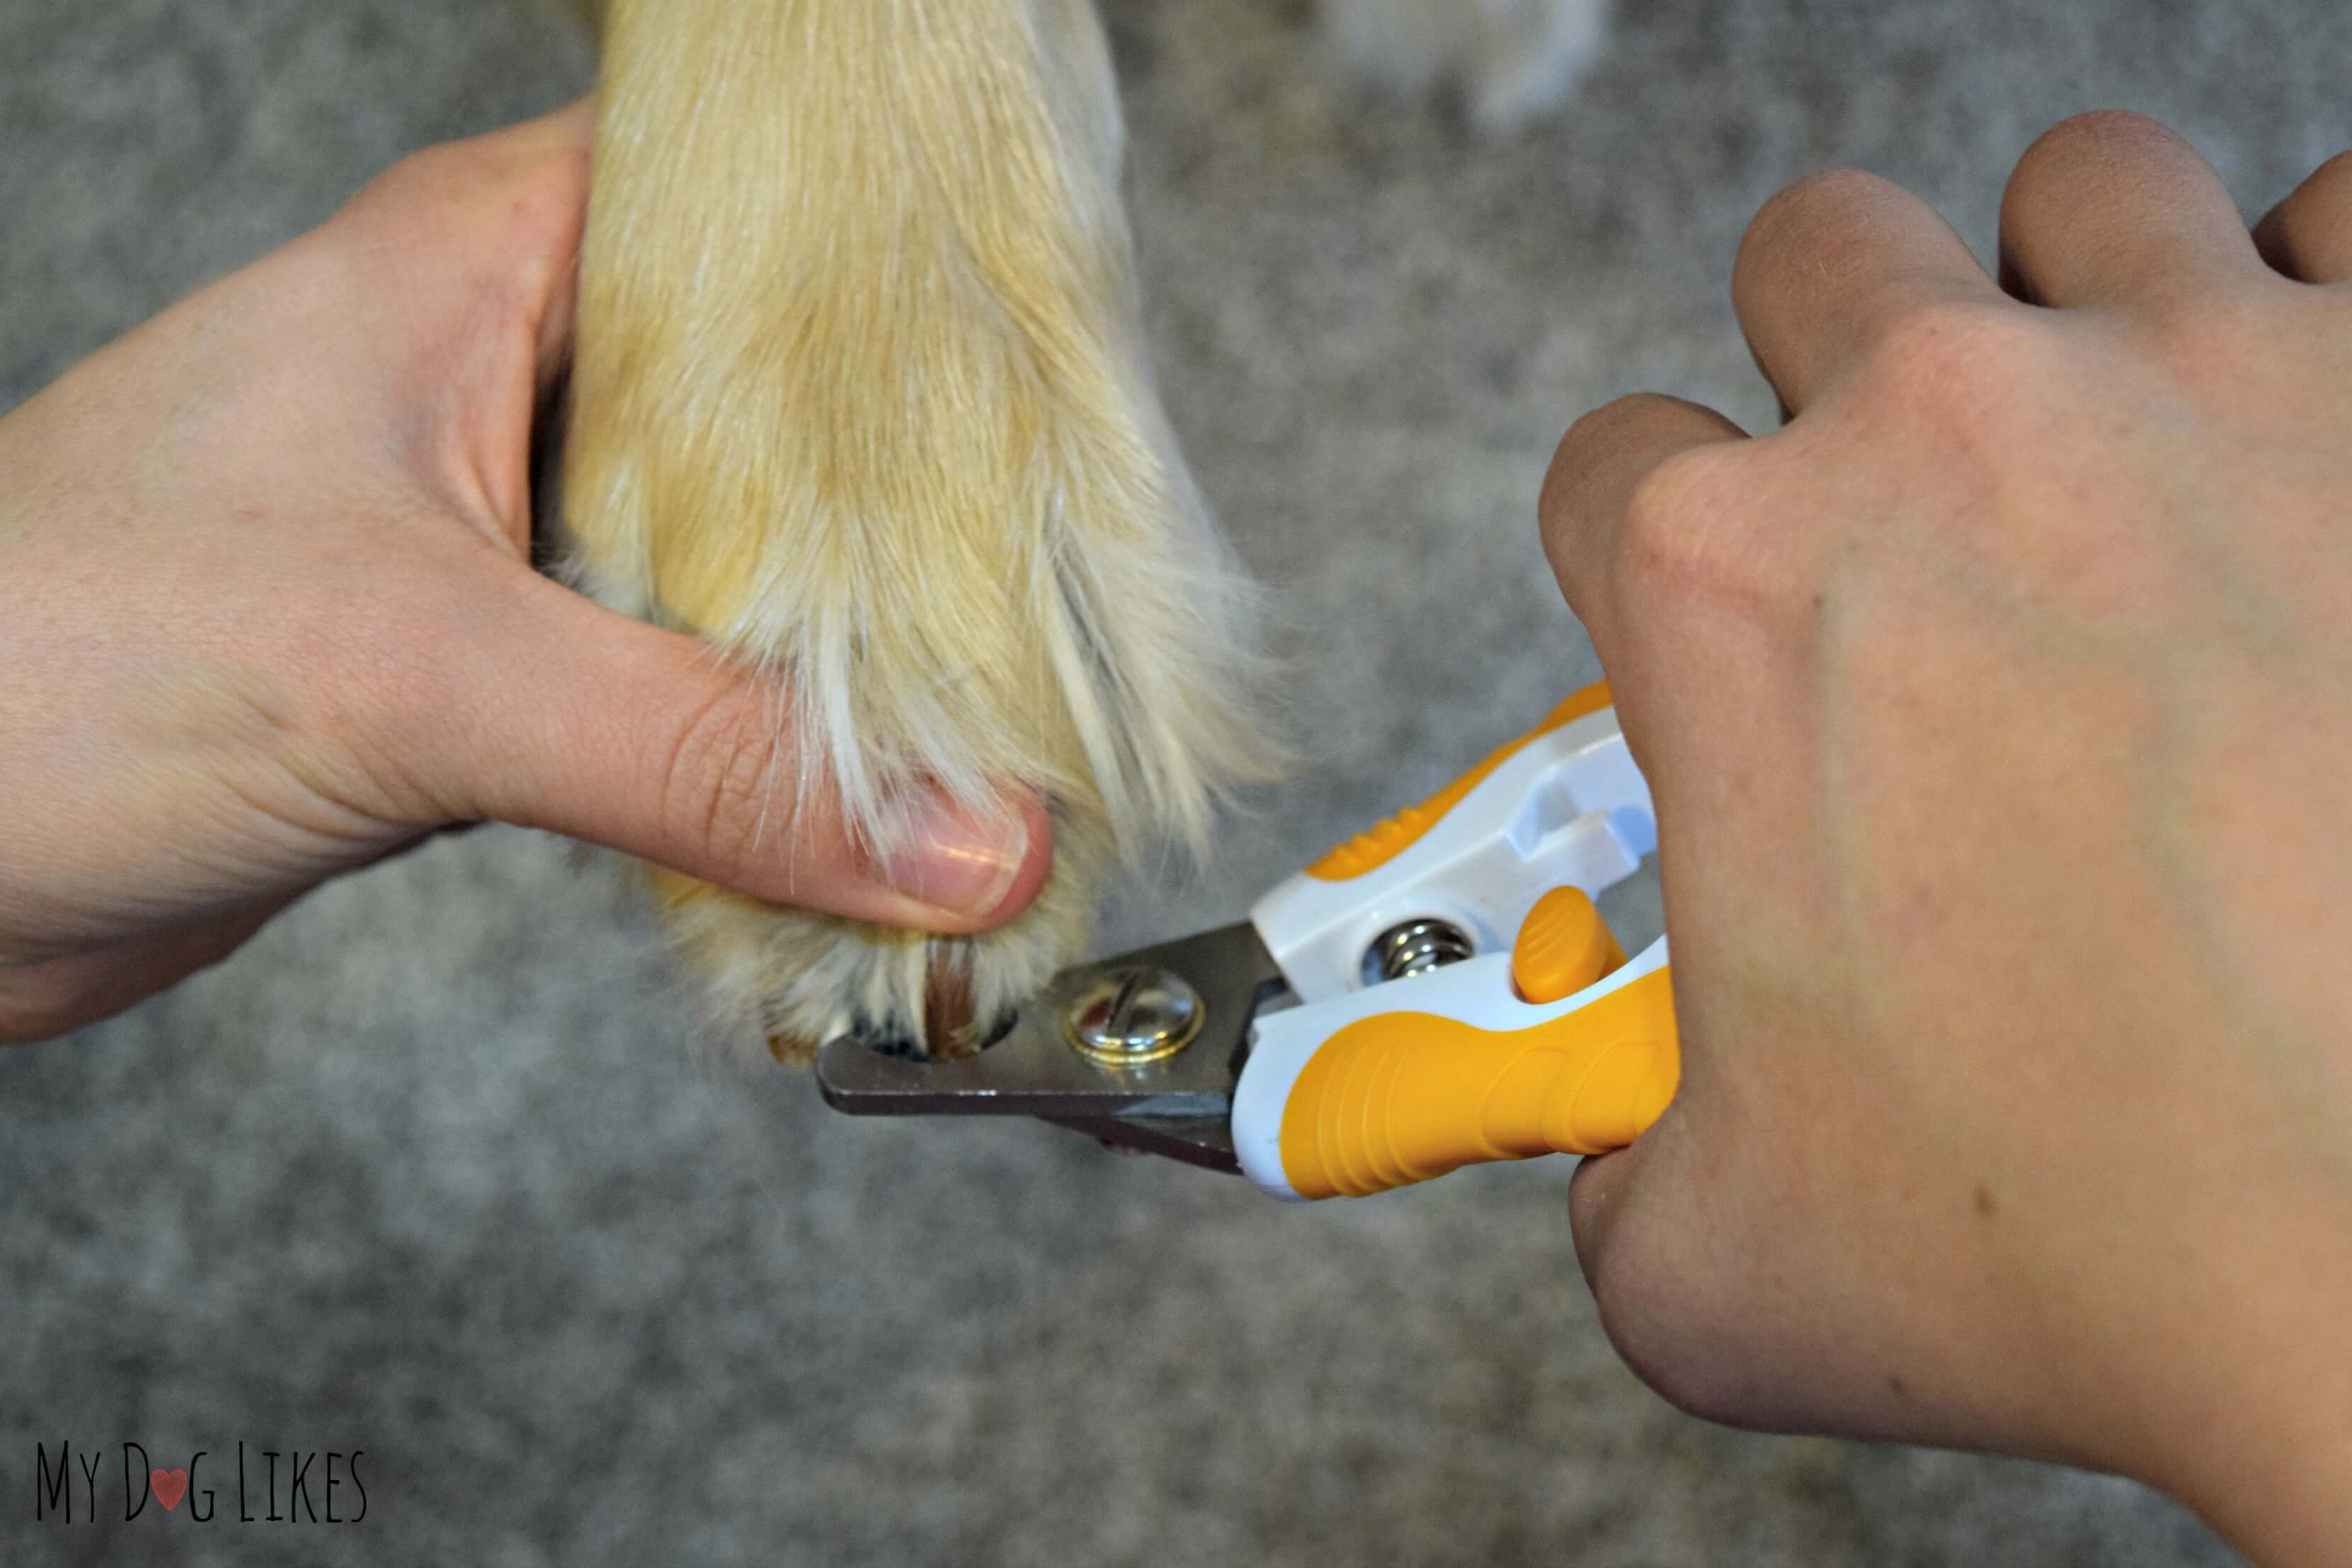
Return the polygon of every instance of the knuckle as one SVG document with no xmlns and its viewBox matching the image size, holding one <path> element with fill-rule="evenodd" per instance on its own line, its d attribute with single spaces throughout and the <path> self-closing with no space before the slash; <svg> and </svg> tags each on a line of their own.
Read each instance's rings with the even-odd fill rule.
<svg viewBox="0 0 2352 1568">
<path fill-rule="evenodd" d="M 1675 400 L 1662 394 L 1640 391 L 1620 396 L 1584 414 L 1573 423 L 1561 442 L 1554 473 L 1573 466 L 1573 457 L 1584 453 L 1588 448 L 1609 446 L 1622 430 L 1639 425 L 1645 416 L 1661 408 L 1675 405 Z"/>
<path fill-rule="evenodd" d="M 1652 392 L 1626 395 L 1581 416 L 1571 425 L 1556 447 L 1538 496 L 1538 513 L 1548 542 L 1559 543 L 1558 536 L 1574 531 L 1584 520 L 1575 514 L 1588 489 L 1585 480 L 1607 455 L 1621 448 L 1632 434 L 1659 411 L 1676 405 L 1676 400 Z"/>
<path fill-rule="evenodd" d="M 2263 220 L 2258 230 L 2292 255 L 2304 252 L 2318 262 L 2318 275 L 2306 274 L 2306 280 L 2339 280 L 2346 268 L 2345 258 L 2352 255 L 2352 149 L 2337 153 L 2315 167 Z"/>
<path fill-rule="evenodd" d="M 1768 562 L 1738 505 L 1735 453 L 1726 447 L 1699 447 L 1678 452 L 1657 464 L 1637 483 L 1627 501 L 1621 538 L 1622 567 L 1629 584 L 1644 595 L 1662 601 L 1700 601 L 1721 605 L 1754 605 L 1773 596 L 1766 571 Z"/>
<path fill-rule="evenodd" d="M 2312 178 L 2331 186 L 2352 181 L 2352 149 L 2347 149 L 2328 157 L 2315 169 Z"/>
<path fill-rule="evenodd" d="M 2126 110 L 2106 109 L 2078 113 L 2056 122 L 2033 142 L 2021 158 L 2012 179 L 2012 188 L 2054 171 L 2069 170 L 2087 160 L 2104 160 L 2116 152 L 2156 145 L 2178 145 L 2181 140 L 2160 122 L 2142 113 Z"/>
<path fill-rule="evenodd" d="M 1979 402 L 1992 387 L 2014 384 L 2038 349 L 2042 334 L 2038 323 L 2001 301 L 1938 298 L 1916 302 L 1884 316 L 1865 331 L 1863 342 L 1864 382 L 1874 396 L 1890 397 L 1904 409 L 1945 407 Z"/>
<path fill-rule="evenodd" d="M 2162 291 L 2144 302 L 2134 317 L 2135 337 L 2184 384 L 2196 387 L 2242 385 L 2249 366 L 2265 363 L 2265 348 L 2273 355 L 2294 331 L 2288 321 L 2304 301 L 2259 290 L 2230 295 L 2209 290 Z"/>
<path fill-rule="evenodd" d="M 1538 512 L 1545 550 L 1571 596 L 1609 562 L 1589 558 L 1619 523 L 1625 497 L 1621 489 L 1629 464 L 1639 464 L 1640 455 L 1692 421 L 1694 405 L 1659 394 L 1638 393 L 1621 397 L 1580 416 L 1562 437 L 1546 474 L 1538 499 Z"/>
<path fill-rule="evenodd" d="M 1734 263 L 1735 294 L 1744 291 L 1745 281 L 1777 259 L 1783 251 L 1795 247 L 1808 254 L 1817 253 L 1824 229 L 1835 229 L 1832 220 L 1839 215 L 1882 203 L 1897 188 L 1879 176 L 1853 169 L 1835 169 L 1811 174 L 1779 192 L 1759 209 L 1743 235 Z"/>
<path fill-rule="evenodd" d="M 2000 220 L 2004 233 L 2071 219 L 2087 182 L 2107 183 L 2116 168 L 2174 158 L 2189 150 L 2185 141 L 2156 120 L 2129 110 L 2100 110 L 2068 117 L 2043 132 L 2018 160 L 2003 193 Z"/>
<path fill-rule="evenodd" d="M 1827 208 L 1843 208 L 1856 203 L 1875 201 L 1893 187 L 1885 179 L 1866 171 L 1851 168 L 1835 168 L 1821 171 L 1796 181 L 1771 198 L 1759 214 L 1759 221 L 1771 226 Z"/>
<path fill-rule="evenodd" d="M 1669 562 L 1696 544 L 1707 519 L 1717 510 L 1717 497 L 1723 487 L 1716 455 L 1707 449 L 1686 449 L 1671 454 L 1650 468 L 1636 484 L 1628 499 L 1626 522 L 1628 536 L 1640 545 L 1643 553 Z"/>
</svg>

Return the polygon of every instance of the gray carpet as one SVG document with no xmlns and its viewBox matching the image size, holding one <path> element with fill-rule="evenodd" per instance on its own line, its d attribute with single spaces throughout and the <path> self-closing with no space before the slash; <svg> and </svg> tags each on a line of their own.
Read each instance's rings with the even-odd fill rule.
<svg viewBox="0 0 2352 1568">
<path fill-rule="evenodd" d="M 0 1059 L 0 1562 L 16 1563 L 1613 1564 L 2205 1564 L 2231 1559 L 2193 1521 L 2133 1486 L 2007 1462 L 1725 1433 L 1665 1408 L 1612 1360 L 1576 1273 L 1563 1226 L 1564 1163 L 1475 1173 L 1379 1202 L 1285 1211 L 1227 1179 L 1126 1159 L 1043 1127 L 871 1125 L 831 1116 L 800 1080 L 739 1081 L 694 1066 L 635 914 L 597 866 L 553 841 L 494 829 L 434 847 L 311 898 L 225 968 L 105 1027 Z M 2068 110 L 2119 103 L 2157 112 L 2198 141 L 2254 211 L 2346 141 L 2346 24 L 2337 0 L 2011 0 L 1969 6 L 1828 0 L 1662 0 L 1636 5 L 1581 101 L 1554 128 L 1499 150 L 1472 144 L 1439 113 L 1359 103 L 1317 59 L 1297 0 L 1117 4 L 1154 326 L 1175 418 L 1243 550 L 1279 593 L 1309 772 L 1234 827 L 1204 876 L 1127 889 L 1102 932 L 1107 948 L 1227 918 L 1276 873 L 1444 777 L 1595 671 L 1536 551 L 1530 500 L 1551 444 L 1574 415 L 1622 390 L 1658 386 L 1769 421 L 1722 287 L 1744 219 L 1776 187 L 1826 163 L 1859 162 L 1921 189 L 1983 248 L 2003 173 L 2034 132 Z M 552 18 L 491 0 L 0 0 L 0 408 L 193 285 L 294 235 L 399 153 L 552 106 L 583 85 L 587 58 Z M 260 1450 L 363 1452 L 366 1519 L 341 1526 L 236 1521 L 235 1449 L 243 1441 L 258 1495 Z M 33 1523 L 34 1447 L 105 1447 L 108 1524 Z M 124 1440 L 218 1492 L 216 1521 L 120 1512 Z"/>
</svg>

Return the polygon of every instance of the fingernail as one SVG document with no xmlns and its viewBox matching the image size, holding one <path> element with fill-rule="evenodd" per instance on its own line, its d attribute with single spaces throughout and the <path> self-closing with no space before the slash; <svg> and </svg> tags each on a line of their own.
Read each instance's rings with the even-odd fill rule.
<svg viewBox="0 0 2352 1568">
<path fill-rule="evenodd" d="M 1020 812 L 980 817 L 942 798 L 932 805 L 905 850 L 893 857 L 886 873 L 892 886 L 903 895 L 940 910 L 970 918 L 985 918 L 1003 904 L 1027 857 L 1028 825 Z"/>
</svg>

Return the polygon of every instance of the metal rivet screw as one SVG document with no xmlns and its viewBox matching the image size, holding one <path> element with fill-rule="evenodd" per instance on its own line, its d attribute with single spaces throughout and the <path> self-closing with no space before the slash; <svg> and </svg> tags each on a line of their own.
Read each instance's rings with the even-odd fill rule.
<svg viewBox="0 0 2352 1568">
<path fill-rule="evenodd" d="M 1475 951 L 1467 934 L 1450 922 L 1435 919 L 1421 919 L 1404 921 L 1381 933 L 1363 958 L 1364 977 L 1369 984 L 1409 978 L 1470 958 Z"/>
<path fill-rule="evenodd" d="M 1108 971 L 1089 980 L 1071 1000 L 1065 1015 L 1065 1035 L 1075 1047 L 1094 1059 L 1109 1065 L 1129 1066 L 1157 1061 L 1183 1050 L 1199 1032 L 1203 1012 L 1198 993 L 1181 978 L 1160 968 L 1125 967 Z"/>
</svg>

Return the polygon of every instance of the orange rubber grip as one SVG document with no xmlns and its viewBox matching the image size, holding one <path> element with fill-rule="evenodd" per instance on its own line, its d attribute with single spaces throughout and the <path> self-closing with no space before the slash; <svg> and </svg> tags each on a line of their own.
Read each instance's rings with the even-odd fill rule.
<svg viewBox="0 0 2352 1568">
<path fill-rule="evenodd" d="M 1661 966 L 1575 1012 L 1524 1030 L 1498 1033 L 1430 1014 L 1394 1013 L 1361 1019 L 1339 1030 L 1303 1068 L 1284 1109 L 1279 1147 L 1286 1178 L 1301 1197 L 1360 1196 L 1437 1177 L 1466 1164 L 1562 1152 L 1589 1156 L 1628 1146 L 1663 1114 L 1679 1082 L 1679 1044 L 1668 968 Z"/>
</svg>

